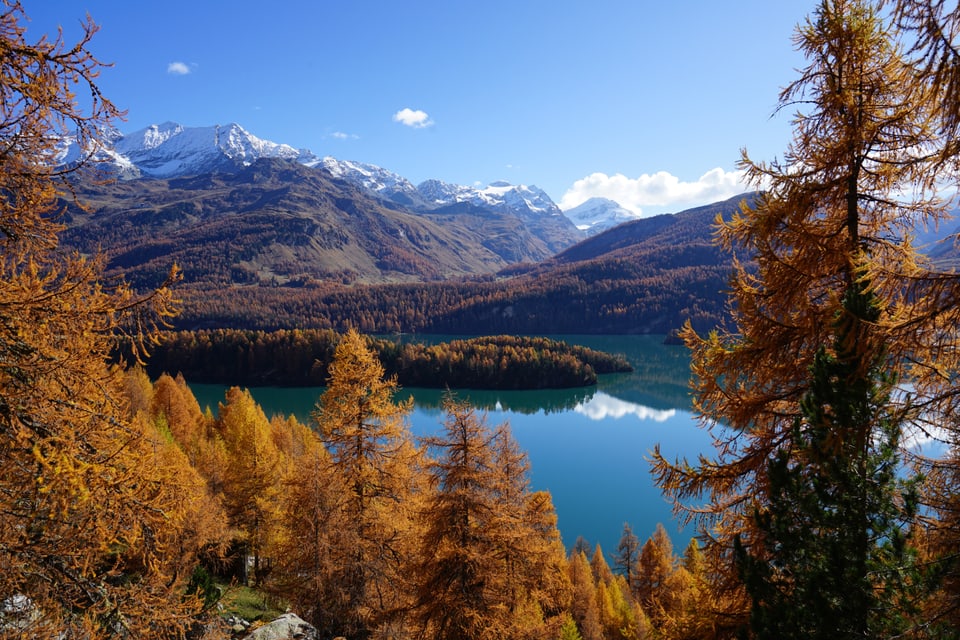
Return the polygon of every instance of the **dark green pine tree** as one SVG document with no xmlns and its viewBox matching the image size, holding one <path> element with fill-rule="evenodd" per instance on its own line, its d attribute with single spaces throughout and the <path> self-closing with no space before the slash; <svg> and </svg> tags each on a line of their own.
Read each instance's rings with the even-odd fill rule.
<svg viewBox="0 0 960 640">
<path fill-rule="evenodd" d="M 916 613 L 916 604 L 926 588 L 908 535 L 917 515 L 916 487 L 921 478 L 903 479 L 900 474 L 899 442 L 906 408 L 892 399 L 894 382 L 884 370 L 885 354 L 865 346 L 864 334 L 879 315 L 869 291 L 859 282 L 849 286 L 836 327 L 834 349 L 820 348 L 811 367 L 811 384 L 801 403 L 803 417 L 794 425 L 793 450 L 781 448 L 768 466 L 770 499 L 767 507 L 754 513 L 759 536 L 747 544 L 736 538 L 735 551 L 738 568 L 752 602 L 749 637 L 767 639 L 842 640 L 848 638 L 890 638 L 910 629 Z"/>
</svg>

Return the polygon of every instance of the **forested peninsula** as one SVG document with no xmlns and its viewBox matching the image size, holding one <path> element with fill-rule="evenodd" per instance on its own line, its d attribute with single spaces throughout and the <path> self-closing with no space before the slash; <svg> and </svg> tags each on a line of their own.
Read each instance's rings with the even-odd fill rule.
<svg viewBox="0 0 960 640">
<path fill-rule="evenodd" d="M 402 336 L 369 338 L 370 346 L 381 362 L 388 376 L 396 376 L 399 385 L 407 387 L 521 390 L 594 386 L 598 375 L 632 371 L 631 367 L 623 355 L 613 355 L 559 340 L 542 337 L 500 335 L 477 337 L 430 344 Z M 328 378 L 328 369 L 341 335 L 331 330 L 283 330 L 271 332 L 219 329 L 163 333 L 147 359 L 147 371 L 153 378 L 165 373 L 182 376 L 193 382 L 246 386 L 324 386 Z"/>
</svg>

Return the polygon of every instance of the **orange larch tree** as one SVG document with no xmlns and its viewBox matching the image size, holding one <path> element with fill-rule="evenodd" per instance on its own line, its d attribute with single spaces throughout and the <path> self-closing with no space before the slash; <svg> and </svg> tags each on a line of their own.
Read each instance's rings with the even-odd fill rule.
<svg viewBox="0 0 960 640">
<path fill-rule="evenodd" d="M 341 542 L 334 550 L 331 566 L 334 572 L 326 577 L 337 598 L 326 603 L 331 613 L 321 631 L 361 638 L 382 634 L 403 626 L 412 593 L 410 564 L 414 556 L 415 515 L 420 455 L 413 443 L 406 419 L 412 408 L 412 399 L 398 403 L 393 399 L 398 387 L 395 378 L 385 378 L 383 367 L 360 334 L 352 329 L 344 335 L 336 348 L 327 386 L 316 406 L 314 413 L 319 435 L 329 454 L 328 463 L 346 489 L 338 498 L 337 508 L 342 519 Z"/>
<path fill-rule="evenodd" d="M 165 316 L 173 302 L 166 287 L 142 299 L 122 284 L 108 287 L 100 283 L 101 262 L 59 252 L 56 240 L 61 227 L 54 206 L 57 196 L 68 190 L 72 170 L 56 167 L 56 147 L 64 135 L 73 134 L 83 150 L 95 151 L 101 135 L 120 112 L 101 95 L 95 82 L 102 66 L 87 48 L 98 28 L 88 18 L 79 42 L 69 46 L 60 34 L 31 43 L 25 40 L 24 13 L 19 1 L 0 2 L 0 357 L 0 567 L 0 603 L 18 606 L 20 615 L 0 622 L 9 631 L 32 637 L 133 635 L 163 637 L 180 635 L 200 603 L 183 597 L 186 580 L 162 543 L 175 528 L 176 488 L 165 486 L 167 466 L 150 463 L 155 434 L 130 417 L 124 402 L 122 372 L 105 363 L 117 332 Z"/>
<path fill-rule="evenodd" d="M 717 242 L 735 254 L 729 305 L 733 325 L 702 337 L 688 326 L 682 335 L 692 351 L 694 408 L 715 437 L 716 455 L 672 462 L 655 452 L 654 474 L 683 517 L 699 522 L 713 566 L 726 567 L 725 591 L 719 601 L 730 604 L 729 616 L 716 620 L 732 629 L 747 622 L 748 601 L 738 597 L 733 542 L 737 536 L 767 561 L 776 560 L 764 550 L 757 524 L 771 502 L 769 465 L 780 454 L 789 456 L 791 468 L 806 468 L 815 476 L 817 461 L 799 454 L 797 434 L 808 428 L 801 405 L 813 385 L 812 367 L 819 353 L 862 364 L 881 356 L 886 380 L 911 382 L 871 419 L 835 426 L 835 441 L 848 440 L 865 460 L 882 427 L 879 413 L 894 412 L 905 428 L 922 427 L 923 416 L 955 420 L 956 409 L 950 373 L 957 371 L 957 329 L 943 324 L 944 311 L 956 306 L 943 298 L 944 284 L 911 244 L 915 230 L 947 215 L 932 167 L 942 140 L 931 111 L 936 90 L 917 76 L 878 5 L 867 0 L 822 0 L 811 17 L 797 29 L 796 44 L 810 63 L 781 94 L 781 109 L 794 108 L 794 138 L 781 162 L 756 163 L 744 154 L 742 165 L 751 184 L 764 193 L 730 220 L 717 220 Z M 846 302 L 854 294 L 869 298 L 877 315 L 854 312 Z M 858 366 L 844 383 L 851 387 L 872 373 Z"/>
<path fill-rule="evenodd" d="M 569 612 L 576 623 L 583 640 L 602 640 L 603 633 L 597 596 L 596 582 L 591 566 L 584 553 L 582 551 L 572 553 L 568 559 L 568 576 L 571 584 L 572 594 Z"/>
<path fill-rule="evenodd" d="M 339 578 L 341 559 L 355 542 L 352 527 L 341 507 L 343 497 L 349 493 L 342 477 L 330 463 L 329 454 L 317 438 L 311 443 L 306 440 L 302 451 L 292 459 L 292 465 L 280 492 L 278 514 L 282 524 L 270 547 L 273 567 L 266 584 L 267 590 L 287 602 L 298 615 L 320 629 L 340 626 L 336 619 L 343 614 L 343 586 Z"/>
<path fill-rule="evenodd" d="M 504 424 L 491 429 L 472 407 L 450 395 L 444 401 L 446 416 L 443 434 L 424 441 L 440 455 L 428 465 L 434 489 L 426 505 L 420 543 L 421 563 L 418 569 L 417 614 L 424 633 L 437 638 L 480 638 L 491 634 L 506 638 L 550 635 L 562 625 L 561 612 L 568 602 L 571 586 L 565 575 L 565 563 L 549 494 L 528 491 L 527 461 Z"/>
<path fill-rule="evenodd" d="M 241 555 L 253 558 L 253 583 L 259 586 L 266 570 L 263 553 L 268 545 L 276 519 L 277 500 L 282 483 L 283 457 L 274 442 L 270 423 L 248 390 L 233 387 L 226 392 L 225 403 L 220 404 L 217 426 L 225 447 L 227 459 L 223 482 L 223 502 L 230 524 L 236 529 Z M 242 557 L 242 574 L 247 580 L 246 558 Z"/>
<path fill-rule="evenodd" d="M 914 312 L 923 319 L 922 331 L 931 336 L 942 336 L 941 340 L 933 340 L 918 359 L 917 377 L 924 397 L 923 416 L 930 426 L 930 434 L 946 441 L 948 451 L 941 459 L 921 460 L 920 467 L 928 475 L 922 499 L 936 517 L 926 543 L 926 554 L 954 557 L 960 555 L 960 484 L 960 422 L 956 418 L 956 406 L 960 398 L 954 390 L 958 361 L 958 349 L 948 338 L 955 337 L 960 320 L 960 278 L 954 269 L 947 273 L 928 274 L 918 281 L 921 293 L 913 296 Z M 904 40 L 911 44 L 910 56 L 919 80 L 925 83 L 933 93 L 931 104 L 941 139 L 934 176 L 941 183 L 955 188 L 960 178 L 960 45 L 960 5 L 942 0 L 890 0 L 894 18 Z M 944 619 L 956 627 L 960 624 L 960 571 L 956 562 L 944 579 L 943 588 L 926 614 L 931 620 Z"/>
</svg>

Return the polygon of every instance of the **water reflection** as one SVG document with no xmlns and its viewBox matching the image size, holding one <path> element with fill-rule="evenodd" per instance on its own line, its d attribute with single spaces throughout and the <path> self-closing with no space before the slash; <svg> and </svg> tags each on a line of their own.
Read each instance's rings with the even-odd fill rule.
<svg viewBox="0 0 960 640">
<path fill-rule="evenodd" d="M 672 416 L 675 410 L 688 411 L 691 405 L 688 388 L 689 356 L 685 347 L 663 345 L 663 336 L 610 336 L 565 335 L 552 338 L 625 356 L 634 368 L 632 373 L 603 375 L 594 387 L 525 391 L 455 390 L 456 395 L 482 411 L 523 415 L 579 413 L 593 420 L 634 415 L 641 419 L 662 422 Z M 323 388 L 259 388 L 253 393 L 269 416 L 275 413 L 292 414 L 305 423 L 310 422 L 310 413 Z M 399 398 L 406 398 L 412 395 L 419 409 L 429 414 L 439 413 L 445 391 L 434 389 L 405 388 L 400 391 Z M 215 413 L 224 396 L 225 387 L 220 385 L 190 384 L 202 407 L 209 406 Z M 445 341 L 463 336 L 431 336 L 431 341 Z"/>
<path fill-rule="evenodd" d="M 474 407 L 482 411 L 497 412 L 507 412 L 526 415 L 541 413 L 548 414 L 565 413 L 589 402 L 597 392 L 597 387 L 581 387 L 573 389 L 522 391 L 459 390 L 453 392 L 457 398 L 468 401 Z M 402 398 L 413 396 L 418 407 L 429 410 L 440 410 L 446 390 L 418 389 L 402 389 L 399 395 Z"/>
<path fill-rule="evenodd" d="M 598 390 L 625 401 L 663 410 L 675 409 L 688 410 L 691 405 L 689 389 L 689 352 L 685 347 L 663 344 L 663 336 L 571 336 L 569 341 L 593 348 L 625 356 L 634 369 L 633 373 L 602 376 L 598 384 Z"/>
<path fill-rule="evenodd" d="M 596 421 L 612 418 L 617 419 L 632 415 L 642 420 L 651 420 L 657 422 L 665 422 L 676 415 L 676 409 L 660 410 L 640 404 L 622 400 L 603 392 L 598 392 L 592 398 L 574 407 L 574 411 Z"/>
<path fill-rule="evenodd" d="M 602 393 L 628 403 L 642 405 L 654 410 L 689 409 L 691 404 L 689 392 L 689 352 L 685 347 L 665 344 L 663 335 L 578 335 L 551 335 L 547 337 L 575 345 L 580 345 L 625 357 L 634 369 L 632 373 L 603 375 L 595 387 L 553 390 L 521 391 L 493 391 L 457 390 L 458 397 L 469 400 L 477 408 L 488 411 L 507 411 L 524 415 L 564 413 L 590 403 L 598 394 Z M 405 395 L 413 394 L 419 407 L 440 408 L 444 391 L 420 389 L 405 390 Z M 431 344 L 465 338 L 459 335 L 406 335 L 403 340 Z"/>
<path fill-rule="evenodd" d="M 635 369 L 633 373 L 602 376 L 596 387 L 558 390 L 519 391 L 457 390 L 455 394 L 485 414 L 490 425 L 508 422 L 517 441 L 530 457 L 532 488 L 552 493 L 563 538 L 569 548 L 580 534 L 592 544 L 599 543 L 608 551 L 615 550 L 624 522 L 629 522 L 639 537 L 650 536 L 658 522 L 665 524 L 677 547 L 683 548 L 692 531 L 678 528 L 668 504 L 650 477 L 648 455 L 658 443 L 667 457 L 694 457 L 710 449 L 709 435 L 697 425 L 690 412 L 688 352 L 683 347 L 665 346 L 659 336 L 551 336 L 572 343 L 624 355 Z M 306 423 L 323 388 L 299 389 L 259 388 L 250 390 L 267 414 L 293 414 Z M 443 427 L 443 389 L 403 389 L 400 397 L 414 396 L 415 407 L 409 421 L 416 436 L 434 435 Z M 190 385 L 202 406 L 210 406 L 214 412 L 223 400 L 225 387 L 213 385 Z M 642 419 L 644 428 L 637 428 L 637 421 Z"/>
</svg>

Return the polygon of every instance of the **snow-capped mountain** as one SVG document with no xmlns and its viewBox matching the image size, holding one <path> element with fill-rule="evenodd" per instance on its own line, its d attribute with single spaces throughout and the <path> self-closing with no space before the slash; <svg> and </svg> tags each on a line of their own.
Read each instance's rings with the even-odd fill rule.
<svg viewBox="0 0 960 640">
<path fill-rule="evenodd" d="M 436 209 L 459 203 L 466 203 L 492 210 L 539 216 L 562 216 L 562 211 L 544 191 L 534 186 L 516 185 L 500 181 L 482 188 L 448 183 L 433 179 L 427 180 L 416 186 L 402 176 L 374 165 L 353 161 L 345 161 L 326 156 L 319 164 L 336 176 L 390 200 L 424 209 Z"/>
<path fill-rule="evenodd" d="M 428 180 L 417 186 L 418 193 L 432 206 L 438 207 L 456 203 L 465 203 L 497 209 L 525 210 L 532 213 L 552 215 L 562 214 L 559 208 L 545 192 L 535 186 L 515 185 L 502 181 L 494 182 L 484 188 L 478 188 L 447 183 L 437 180 Z"/>
<path fill-rule="evenodd" d="M 111 146 L 98 151 L 115 165 L 124 177 L 138 177 L 169 178 L 208 172 L 227 171 L 251 164 L 260 157 L 290 159 L 311 167 L 322 167 L 335 176 L 386 199 L 431 209 L 464 202 L 484 207 L 514 209 L 540 214 L 563 215 L 548 195 L 537 187 L 496 182 L 484 188 L 478 188 L 429 180 L 416 187 L 402 176 L 378 166 L 362 162 L 341 160 L 328 156 L 320 158 L 308 150 L 260 139 L 235 123 L 202 127 L 187 127 L 171 121 L 126 134 L 115 132 L 106 137 Z M 64 165 L 80 158 L 80 151 L 75 141 L 67 139 L 57 160 Z"/>
<path fill-rule="evenodd" d="M 115 133 L 107 137 L 113 146 L 98 150 L 98 154 L 114 164 L 122 178 L 144 177 L 166 178 L 231 169 L 250 164 L 261 157 L 292 159 L 309 166 L 318 164 L 320 159 L 309 151 L 260 139 L 236 124 L 189 128 L 174 122 L 167 122 L 160 125 L 153 125 L 126 135 Z M 65 164 L 75 161 L 81 156 L 76 140 L 68 139 L 63 146 L 58 161 Z"/>
<path fill-rule="evenodd" d="M 594 197 L 575 207 L 563 212 L 581 231 L 585 231 L 589 235 L 594 235 L 625 222 L 641 218 L 637 213 L 623 207 L 614 201 L 604 198 Z"/>
<path fill-rule="evenodd" d="M 416 186 L 402 176 L 375 165 L 326 157 L 320 158 L 309 151 L 260 139 L 236 124 L 190 128 L 170 121 L 127 134 L 114 133 L 106 138 L 112 146 L 98 150 L 96 156 L 111 163 L 122 179 L 144 177 L 164 179 L 218 172 L 233 173 L 261 158 L 275 158 L 291 160 L 312 168 L 319 168 L 382 199 L 401 204 L 415 212 L 426 213 L 452 206 L 466 204 L 488 211 L 513 216 L 523 221 L 530 232 L 545 240 L 551 251 L 558 251 L 584 237 L 545 192 L 537 187 L 496 182 L 482 189 L 430 180 Z M 75 140 L 65 140 L 59 158 L 62 164 L 75 162 L 82 156 Z"/>
<path fill-rule="evenodd" d="M 559 208 L 545 192 L 535 186 L 519 185 L 514 186 L 506 182 L 500 181 L 492 183 L 485 188 L 477 190 L 476 195 L 470 195 L 470 202 L 481 203 L 493 207 L 503 207 L 515 210 L 526 209 L 532 213 L 564 216 Z"/>
<path fill-rule="evenodd" d="M 358 186 L 383 198 L 406 204 L 414 204 L 417 200 L 417 189 L 411 182 L 399 175 L 376 165 L 354 161 L 339 160 L 330 156 L 324 156 L 317 165 L 325 169 L 336 177 Z"/>
</svg>

